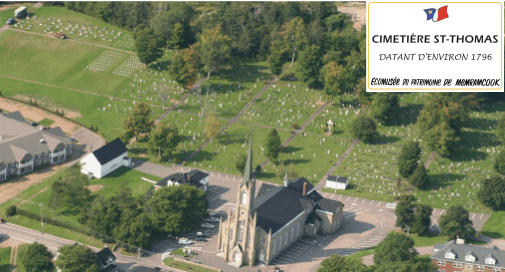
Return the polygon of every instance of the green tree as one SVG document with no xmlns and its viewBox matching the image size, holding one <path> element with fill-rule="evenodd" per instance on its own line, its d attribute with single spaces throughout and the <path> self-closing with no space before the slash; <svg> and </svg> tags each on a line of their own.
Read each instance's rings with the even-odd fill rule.
<svg viewBox="0 0 505 272">
<path fill-rule="evenodd" d="M 393 110 L 399 106 L 399 96 L 395 93 L 388 93 L 382 92 L 376 94 L 373 99 L 371 107 L 371 116 L 380 122 L 386 124 L 390 122 L 393 117 Z"/>
<path fill-rule="evenodd" d="M 282 73 L 284 64 L 285 63 L 284 59 L 285 57 L 283 54 L 283 53 L 276 51 L 273 50 L 270 56 L 269 55 L 268 61 L 270 68 L 271 73 L 277 76 L 278 76 Z"/>
<path fill-rule="evenodd" d="M 505 143 L 505 114 L 502 114 L 499 119 L 497 123 L 496 134 L 498 138 L 499 139 L 503 142 L 501 143 Z"/>
<path fill-rule="evenodd" d="M 204 218 L 208 217 L 208 213 L 207 209 L 209 204 L 204 191 L 190 185 L 184 184 L 177 186 L 171 186 L 163 187 L 157 190 L 152 198 L 148 202 L 149 207 L 154 211 L 151 215 L 153 225 L 157 233 L 161 235 L 183 233 L 189 231 L 195 227 L 199 226 Z"/>
<path fill-rule="evenodd" d="M 127 118 L 125 122 L 125 127 L 126 131 L 130 131 L 138 139 L 139 135 L 149 133 L 154 125 L 154 120 L 150 119 L 151 111 L 149 104 L 144 103 L 139 103 L 134 106 L 131 114 Z"/>
<path fill-rule="evenodd" d="M 502 148 L 496 158 L 493 164 L 493 167 L 496 172 L 502 175 L 505 175 L 505 148 Z"/>
<path fill-rule="evenodd" d="M 366 77 L 363 77 L 359 83 L 358 82 L 357 89 L 358 101 L 360 102 L 361 106 L 365 107 L 369 107 L 371 104 L 376 93 L 366 91 L 366 86 L 367 82 L 366 81 Z"/>
<path fill-rule="evenodd" d="M 414 259 L 419 253 L 413 248 L 415 243 L 413 239 L 407 236 L 406 234 L 392 231 L 388 233 L 384 240 L 377 245 L 375 249 L 375 253 L 373 259 L 375 264 L 380 265 L 396 262 L 401 262 L 410 261 Z"/>
<path fill-rule="evenodd" d="M 321 263 L 320 267 L 318 268 L 317 272 L 364 272 L 368 271 L 366 266 L 365 266 L 360 258 L 356 258 L 346 257 L 334 254 L 333 254 L 328 258 L 324 259 Z"/>
<path fill-rule="evenodd" d="M 207 80 L 210 76 L 212 71 L 220 70 L 225 68 L 229 64 L 231 60 L 231 53 L 230 38 L 222 33 L 221 27 L 218 26 L 212 29 L 205 29 L 200 36 L 200 39 L 197 47 L 200 53 L 201 62 L 205 65 L 205 69 L 207 72 Z"/>
<path fill-rule="evenodd" d="M 404 178 L 408 178 L 414 171 L 417 167 L 419 161 L 421 157 L 421 150 L 418 142 L 410 141 L 402 146 L 401 152 L 399 157 L 397 161 L 398 169 L 400 176 Z"/>
<path fill-rule="evenodd" d="M 505 177 L 496 175 L 488 179 L 484 179 L 481 184 L 481 185 L 477 194 L 479 201 L 486 206 L 491 208 L 494 210 L 505 209 Z"/>
<path fill-rule="evenodd" d="M 414 219 L 414 223 L 411 228 L 410 231 L 414 233 L 417 233 L 421 235 L 425 233 L 428 229 L 431 224 L 431 216 L 433 211 L 432 207 L 426 204 L 418 204 L 416 207 Z"/>
<path fill-rule="evenodd" d="M 40 272 L 53 271 L 53 266 L 50 260 L 52 258 L 52 254 L 50 253 L 45 245 L 36 242 L 31 244 L 24 248 L 22 252 L 20 252 L 20 256 L 19 261 L 24 268 L 25 272 Z"/>
<path fill-rule="evenodd" d="M 377 126 L 374 120 L 370 117 L 364 114 L 360 114 L 350 125 L 350 133 L 353 138 L 358 139 L 364 142 L 371 142 L 378 133 L 377 130 Z"/>
<path fill-rule="evenodd" d="M 270 161 L 275 164 L 277 163 L 277 162 L 279 151 L 281 147 L 281 140 L 276 129 L 275 128 L 270 131 L 270 132 L 267 137 L 265 145 L 266 147 L 266 154 L 265 154 Z"/>
<path fill-rule="evenodd" d="M 55 263 L 58 268 L 65 272 L 97 272 L 101 271 L 98 264 L 98 260 L 96 254 L 89 248 L 83 245 L 79 244 L 74 244 L 70 245 L 66 245 L 59 248 L 58 252 L 60 253 Z"/>
<path fill-rule="evenodd" d="M 426 169 L 423 163 L 419 163 L 417 167 L 413 173 L 409 178 L 409 180 L 410 184 L 419 189 L 424 189 L 428 186 L 429 182 L 429 180 Z"/>
<path fill-rule="evenodd" d="M 400 227 L 405 230 L 408 227 L 412 227 L 414 223 L 415 219 L 414 218 L 415 200 L 416 200 L 414 196 L 410 195 L 401 195 L 394 211 L 396 216 L 396 222 L 395 226 Z"/>
<path fill-rule="evenodd" d="M 422 138 L 431 149 L 436 151 L 439 155 L 447 157 L 452 153 L 457 145 L 460 141 L 460 137 L 457 134 L 455 130 L 451 128 L 447 122 L 443 122 L 437 124 L 423 134 Z"/>
<path fill-rule="evenodd" d="M 290 180 L 294 180 L 298 178 L 298 174 L 297 174 L 295 165 L 292 163 L 288 164 L 290 165 L 285 165 L 285 163 L 281 163 L 277 168 L 276 173 L 276 177 L 280 179 L 280 180 L 284 180 L 286 172 L 286 168 L 288 171 L 288 179 Z"/>
<path fill-rule="evenodd" d="M 245 154 L 239 154 L 235 160 L 235 164 L 237 171 L 238 171 L 242 174 L 244 174 L 247 159 L 247 155 Z"/>
<path fill-rule="evenodd" d="M 296 70 L 297 76 L 300 80 L 308 84 L 309 87 L 317 88 L 321 86 L 320 77 L 320 71 L 322 67 L 322 61 L 321 48 L 316 45 L 307 46 L 303 51 L 301 51 L 298 59 L 297 64 Z"/>
<path fill-rule="evenodd" d="M 207 136 L 207 137 L 212 138 L 216 137 L 219 132 L 220 124 L 214 114 L 211 114 L 206 118 L 204 126 L 204 131 Z"/>
<path fill-rule="evenodd" d="M 336 95 L 340 96 L 344 94 L 348 90 L 346 84 L 347 76 L 347 72 L 343 65 L 337 63 L 332 61 L 325 65 L 322 69 L 324 80 L 324 90 L 326 94 L 332 97 L 332 100 Z"/>
<path fill-rule="evenodd" d="M 175 23 L 171 32 L 171 35 L 168 41 L 168 46 L 169 48 L 178 50 L 182 47 L 183 43 L 183 39 L 182 34 L 183 36 L 184 30 L 182 24 L 178 23 Z"/>
<path fill-rule="evenodd" d="M 156 31 L 149 27 L 140 27 L 135 30 L 135 35 L 134 42 L 137 49 L 137 55 L 141 62 L 147 65 L 155 61 L 163 55 L 163 47 L 164 43 L 160 33 Z"/>
<path fill-rule="evenodd" d="M 291 58 L 291 66 L 295 65 L 294 64 L 295 58 L 297 51 L 302 50 L 307 43 L 307 41 L 305 25 L 302 18 L 296 17 L 282 25 L 281 30 L 279 33 L 279 36 L 282 42 L 283 51 L 287 54 L 290 52 Z"/>
<path fill-rule="evenodd" d="M 172 78 L 185 88 L 189 88 L 194 85 L 198 78 L 198 75 L 201 65 L 198 51 L 192 46 L 180 51 L 175 54 L 168 69 L 168 72 Z"/>
<path fill-rule="evenodd" d="M 159 155 L 162 158 L 166 158 L 170 157 L 179 144 L 180 139 L 177 127 L 173 124 L 166 121 L 157 124 L 152 130 L 150 136 L 148 144 L 150 153 L 157 156 Z"/>
<path fill-rule="evenodd" d="M 439 226 L 441 230 L 441 234 L 447 236 L 451 239 L 454 239 L 458 236 L 464 239 L 474 236 L 476 232 L 473 226 L 473 222 L 470 220 L 468 211 L 463 207 L 459 205 L 453 205 L 447 209 L 447 212 L 440 217 L 439 222 Z"/>
<path fill-rule="evenodd" d="M 136 247 L 129 247 L 126 249 L 130 252 L 136 252 L 138 248 L 150 248 L 154 241 L 154 237 L 152 234 L 154 231 L 151 221 L 150 217 L 146 214 L 141 214 L 135 217 L 129 217 L 124 219 L 119 227 L 115 229 L 114 238 L 125 243 L 135 246 Z"/>
</svg>

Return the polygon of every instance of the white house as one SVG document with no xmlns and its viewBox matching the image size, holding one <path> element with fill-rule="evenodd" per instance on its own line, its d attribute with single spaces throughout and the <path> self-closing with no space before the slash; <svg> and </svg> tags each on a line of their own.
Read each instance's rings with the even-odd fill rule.
<svg viewBox="0 0 505 272">
<path fill-rule="evenodd" d="M 95 176 L 93 177 L 97 178 L 101 178 L 114 171 L 122 166 L 129 166 L 131 162 L 131 158 L 128 157 L 128 152 L 125 146 L 119 138 L 118 138 L 113 141 L 89 154 L 81 160 L 81 171 L 83 174 Z"/>
<path fill-rule="evenodd" d="M 178 172 L 170 175 L 158 182 L 155 186 L 157 188 L 168 186 L 187 184 L 191 185 L 206 192 L 208 188 L 209 184 L 209 174 L 193 169 L 186 173 L 180 173 Z"/>
<path fill-rule="evenodd" d="M 327 178 L 326 183 L 326 187 L 329 188 L 335 189 L 344 190 L 347 188 L 348 184 L 348 180 L 346 177 L 334 176 L 329 175 Z"/>
</svg>

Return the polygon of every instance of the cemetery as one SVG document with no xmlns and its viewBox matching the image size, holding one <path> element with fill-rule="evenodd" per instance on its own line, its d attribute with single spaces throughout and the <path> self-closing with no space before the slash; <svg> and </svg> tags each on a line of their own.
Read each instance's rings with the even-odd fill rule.
<svg viewBox="0 0 505 272">
<path fill-rule="evenodd" d="M 321 107 L 327 99 L 325 94 L 318 90 L 311 89 L 301 82 L 297 81 L 278 81 L 269 88 L 249 109 L 241 118 L 240 120 L 245 122 L 266 125 L 279 128 L 291 129 L 301 125 L 316 111 Z"/>
<path fill-rule="evenodd" d="M 132 34 L 128 31 L 112 26 L 94 18 L 69 10 L 53 7 L 41 7 L 34 12 L 29 8 L 30 16 L 20 20 L 12 28 L 43 34 L 50 36 L 60 31 L 64 33 L 69 39 L 100 45 L 112 47 L 123 50 L 134 51 L 135 49 Z"/>
<path fill-rule="evenodd" d="M 335 129 L 335 136 L 349 138 L 351 137 L 348 127 L 351 122 L 360 111 L 364 111 L 358 106 L 357 96 L 346 94 L 342 96 L 342 103 L 340 103 L 340 98 L 336 97 L 334 99 L 333 105 L 329 105 L 306 127 L 306 131 L 321 134 L 332 134 L 328 127 L 330 122 L 332 128 Z"/>
</svg>

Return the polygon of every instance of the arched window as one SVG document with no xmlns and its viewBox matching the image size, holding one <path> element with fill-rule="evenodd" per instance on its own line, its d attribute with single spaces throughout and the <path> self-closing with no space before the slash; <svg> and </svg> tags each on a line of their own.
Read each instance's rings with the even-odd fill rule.
<svg viewBox="0 0 505 272">
<path fill-rule="evenodd" d="M 244 191 L 242 191 L 242 202 L 240 203 L 244 204 L 247 204 L 247 193 L 244 189 Z"/>
</svg>

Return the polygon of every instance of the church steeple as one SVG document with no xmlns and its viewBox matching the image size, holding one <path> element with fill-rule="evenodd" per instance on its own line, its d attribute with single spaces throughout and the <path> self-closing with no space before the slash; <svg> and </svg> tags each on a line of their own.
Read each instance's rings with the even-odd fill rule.
<svg viewBox="0 0 505 272">
<path fill-rule="evenodd" d="M 245 168 L 243 179 L 244 182 L 248 182 L 251 181 L 252 177 L 252 137 L 251 135 L 249 146 L 249 151 L 247 155 L 247 159 L 246 163 Z"/>
</svg>

